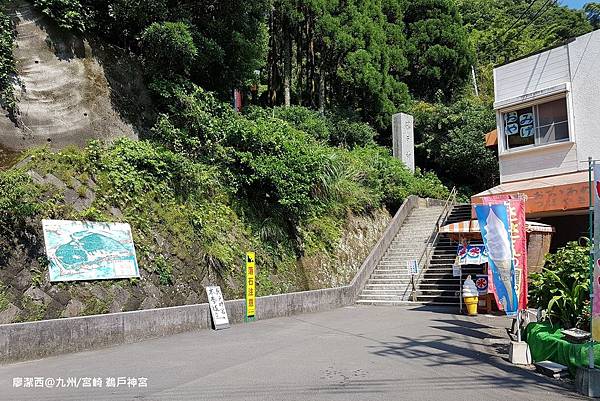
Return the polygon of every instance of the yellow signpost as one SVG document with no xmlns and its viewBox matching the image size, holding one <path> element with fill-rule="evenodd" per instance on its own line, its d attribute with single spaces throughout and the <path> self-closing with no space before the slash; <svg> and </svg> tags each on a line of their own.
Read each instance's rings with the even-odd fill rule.
<svg viewBox="0 0 600 401">
<path fill-rule="evenodd" d="M 246 321 L 253 320 L 255 317 L 256 304 L 255 303 L 256 300 L 255 281 L 256 265 L 255 267 L 255 252 L 247 252 L 246 257 L 246 311 L 247 309 L 246 317 Z"/>
</svg>

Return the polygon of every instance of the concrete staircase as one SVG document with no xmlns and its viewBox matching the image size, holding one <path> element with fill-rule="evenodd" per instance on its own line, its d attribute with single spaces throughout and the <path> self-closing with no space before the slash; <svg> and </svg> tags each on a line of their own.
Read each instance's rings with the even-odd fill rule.
<svg viewBox="0 0 600 401">
<path fill-rule="evenodd" d="M 467 265 L 462 267 L 462 278 L 452 276 L 452 266 L 456 256 L 458 242 L 451 241 L 447 234 L 440 234 L 436 243 L 428 266 L 423 272 L 417 286 L 417 301 L 423 303 L 434 304 L 457 305 L 459 304 L 460 287 L 462 282 L 467 275 L 481 274 L 483 269 L 479 266 L 473 266 Z M 467 204 L 460 204 L 454 206 L 443 225 L 471 219 L 471 205 Z"/>
<path fill-rule="evenodd" d="M 435 225 L 443 210 L 443 206 L 432 206 L 414 208 L 403 224 L 398 233 L 366 283 L 357 300 L 357 304 L 384 305 L 395 305 L 405 303 L 409 300 L 411 292 L 411 278 L 406 266 L 406 262 L 414 259 L 418 260 L 435 230 Z"/>
</svg>

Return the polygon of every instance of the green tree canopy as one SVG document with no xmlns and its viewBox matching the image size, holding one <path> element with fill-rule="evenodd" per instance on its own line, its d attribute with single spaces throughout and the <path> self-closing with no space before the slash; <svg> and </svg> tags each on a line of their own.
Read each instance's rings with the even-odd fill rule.
<svg viewBox="0 0 600 401">
<path fill-rule="evenodd" d="M 584 10 L 586 14 L 589 21 L 593 27 L 593 29 L 599 29 L 600 27 L 600 3 L 595 2 L 593 3 L 589 3 L 585 5 Z"/>
<path fill-rule="evenodd" d="M 148 64 L 155 74 L 162 75 L 170 75 L 180 73 L 187 73 L 198 53 L 197 49 L 195 45 L 188 25 L 182 22 L 166 22 L 162 23 L 154 23 L 144 30 L 142 37 L 142 50 Z"/>
<path fill-rule="evenodd" d="M 407 41 L 407 52 L 409 63 L 409 73 L 407 80 L 411 89 L 415 95 L 428 99 L 434 99 L 439 92 L 447 99 L 461 89 L 468 76 L 473 56 L 467 33 L 463 26 L 459 10 L 454 1 L 450 0 L 418 0 L 410 2 L 406 10 L 404 18 Z"/>
</svg>

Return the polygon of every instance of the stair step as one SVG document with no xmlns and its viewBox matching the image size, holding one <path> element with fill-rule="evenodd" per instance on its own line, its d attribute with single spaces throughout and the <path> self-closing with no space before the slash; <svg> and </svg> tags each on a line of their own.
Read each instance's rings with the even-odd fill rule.
<svg viewBox="0 0 600 401">
<path fill-rule="evenodd" d="M 425 277 L 429 277 L 444 276 L 449 274 L 452 275 L 452 269 L 438 269 L 440 270 L 432 269 L 428 269 L 423 272 L 423 276 Z"/>
<path fill-rule="evenodd" d="M 405 295 L 401 294 L 394 295 L 392 294 L 367 294 L 369 295 L 364 294 L 360 294 L 357 299 L 377 299 L 387 301 L 402 301 Z"/>
<path fill-rule="evenodd" d="M 368 293 L 362 292 L 359 295 L 360 298 L 363 299 L 370 297 L 374 299 L 387 298 L 396 298 L 401 297 L 406 293 L 410 293 L 410 290 L 403 291 L 401 290 L 399 291 L 392 292 L 378 291 L 369 291 Z"/>
<path fill-rule="evenodd" d="M 411 280 L 407 279 L 385 279 L 373 278 L 369 278 L 367 282 L 367 283 L 372 284 L 387 284 L 385 283 L 392 284 L 409 284 Z"/>
<path fill-rule="evenodd" d="M 421 290 L 419 291 L 419 295 L 428 296 L 433 295 L 438 296 L 459 297 L 460 295 L 460 290 L 456 289 L 457 290 L 437 289 L 428 289 L 426 290 Z"/>
<path fill-rule="evenodd" d="M 462 283 L 460 285 L 457 279 L 453 281 L 444 282 L 438 283 L 440 282 L 423 282 L 416 284 L 417 288 L 431 288 L 435 289 L 442 288 L 456 288 L 460 287 Z"/>
<path fill-rule="evenodd" d="M 455 258 L 445 257 L 447 258 L 439 258 L 433 259 L 430 261 L 430 265 L 452 265 L 455 260 Z"/>
<path fill-rule="evenodd" d="M 399 306 L 414 305 L 414 302 L 403 300 L 394 301 L 384 300 L 357 300 L 356 302 L 357 304 L 370 305 L 391 306 Z"/>
<path fill-rule="evenodd" d="M 400 279 L 398 280 L 403 280 L 405 279 L 410 280 L 410 276 L 406 274 L 395 274 L 379 273 L 375 273 L 371 275 L 370 279 L 391 279 L 395 280 Z"/>
<path fill-rule="evenodd" d="M 374 271 L 373 273 L 383 272 L 393 274 L 408 274 L 408 270 L 405 268 L 399 267 L 401 268 L 381 268 L 377 267 Z"/>
<path fill-rule="evenodd" d="M 447 296 L 433 295 L 426 295 L 418 294 L 418 297 L 431 298 L 439 297 L 454 298 L 458 299 L 459 298 L 458 295 Z"/>
<path fill-rule="evenodd" d="M 364 287 L 363 291 L 367 291 L 386 290 L 392 290 L 403 291 L 410 286 L 406 285 L 400 285 L 394 284 L 396 285 L 375 284 L 368 284 Z"/>
<path fill-rule="evenodd" d="M 390 290 L 363 290 L 360 294 L 359 296 L 363 297 L 367 297 L 371 295 L 375 295 L 376 296 L 380 295 L 401 296 L 410 291 L 405 289 L 403 290 L 400 289 L 396 290 L 388 289 Z"/>
</svg>

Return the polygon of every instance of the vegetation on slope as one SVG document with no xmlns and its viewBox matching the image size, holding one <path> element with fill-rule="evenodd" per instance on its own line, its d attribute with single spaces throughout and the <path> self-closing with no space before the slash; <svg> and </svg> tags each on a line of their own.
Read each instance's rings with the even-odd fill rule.
<svg viewBox="0 0 600 401">
<path fill-rule="evenodd" d="M 9 112 L 12 116 L 16 110 L 16 103 L 13 85 L 15 78 L 16 71 L 14 58 L 12 53 L 14 45 L 15 33 L 13 24 L 6 10 L 7 0 L 0 0 L 0 106 Z"/>
<path fill-rule="evenodd" d="M 107 40 L 140 55 L 147 67 L 147 80 L 183 80 L 214 92 L 222 100 L 229 100 L 232 90 L 237 88 L 247 92 L 249 104 L 271 107 L 297 105 L 369 123 L 377 131 L 376 142 L 390 146 L 391 114 L 398 112 L 414 113 L 417 130 L 417 164 L 436 172 L 447 185 L 457 185 L 466 196 L 496 184 L 498 174 L 493 154 L 484 147 L 484 134 L 493 128 L 493 91 L 492 70 L 495 65 L 562 42 L 569 38 L 589 32 L 598 22 L 597 3 L 590 3 L 585 10 L 573 10 L 553 2 L 531 2 L 527 0 L 420 0 L 318 1 L 276 0 L 217 2 L 201 2 L 193 0 L 104 0 L 34 0 L 37 6 L 64 27 L 102 36 Z M 473 171 L 461 175 L 459 169 L 472 163 L 476 154 L 482 158 Z M 440 144 L 451 142 L 444 150 L 439 146 L 429 149 L 431 142 Z M 473 84 L 478 85 L 479 97 L 474 95 Z M 458 116 L 462 107 L 468 107 L 463 116 Z M 470 74 L 473 67 L 476 77 L 474 82 Z"/>
<path fill-rule="evenodd" d="M 133 299 L 122 305 L 125 310 L 156 305 L 146 303 L 149 284 L 159 289 L 158 306 L 170 306 L 204 299 L 202 285 L 218 282 L 230 298 L 243 296 L 242 256 L 249 248 L 261 255 L 257 292 L 261 295 L 308 289 L 307 279 L 298 260 L 303 257 L 335 254 L 346 223 L 352 215 L 369 215 L 386 206 L 393 210 L 411 193 L 430 198 L 446 196 L 447 190 L 434 175 L 413 175 L 385 149 L 372 143 L 373 130 L 361 123 L 343 121 L 342 125 L 356 127 L 352 142 L 345 136 L 338 142 L 334 124 L 325 117 L 302 108 L 266 110 L 256 110 L 247 116 L 234 113 L 229 105 L 220 103 L 213 95 L 195 86 L 185 89 L 176 85 L 160 86 L 166 111 L 154 127 L 152 140 L 133 141 L 122 139 L 109 146 L 95 141 L 84 149 L 69 148 L 55 153 L 42 149 L 32 150 L 25 166 L 0 173 L 0 243 L 4 249 L 0 255 L 0 281 L 5 283 L 7 298 L 24 310 L 19 319 L 58 317 L 65 307 L 52 304 L 42 311 L 22 293 L 36 287 L 47 293 L 69 291 L 64 297 L 85 304 L 81 313 L 107 311 L 119 287 Z M 47 282 L 40 230 L 40 218 L 80 219 L 95 221 L 123 221 L 131 224 L 143 280 L 122 280 L 115 284 L 70 284 L 68 290 Z M 95 195 L 89 207 L 79 210 L 65 200 L 67 196 L 50 185 L 35 184 L 25 172 L 33 170 L 44 178 L 50 172 L 84 199 L 91 189 Z M 23 290 L 17 289 L 24 259 L 32 270 Z M 96 302 L 92 292 L 100 290 L 113 294 Z M 312 118 L 295 118 L 295 114 Z"/>
<path fill-rule="evenodd" d="M 141 283 L 129 279 L 118 283 L 136 298 L 120 304 L 125 310 L 151 306 L 152 285 L 162 288 L 162 306 L 198 301 L 202 282 L 220 282 L 228 296 L 240 296 L 242 287 L 239 255 L 251 248 L 263 255 L 258 283 L 259 295 L 307 288 L 298 260 L 304 256 L 333 253 L 349 216 L 368 215 L 385 206 L 393 212 L 409 194 L 444 198 L 448 191 L 435 174 L 467 195 L 494 185 L 498 178 L 496 155 L 484 146 L 484 134 L 494 127 L 491 72 L 494 65 L 590 31 L 598 22 L 597 6 L 588 6 L 585 13 L 550 3 L 544 6 L 524 0 L 419 0 L 317 1 L 278 0 L 202 2 L 194 0 L 34 0 L 35 6 L 64 29 L 108 41 L 139 57 L 145 66 L 145 79 L 154 94 L 157 118 L 141 142 L 122 140 L 110 145 L 93 142 L 85 149 L 68 149 L 55 153 L 40 149 L 31 152 L 32 159 L 24 167 L 0 173 L 0 282 L 3 308 L 15 301 L 24 312 L 18 319 L 57 317 L 50 304 L 19 293 L 29 285 L 84 304 L 79 313 L 105 312 L 119 292 L 112 285 L 108 298 L 97 297 L 86 284 L 74 284 L 68 289 L 47 283 L 41 273 L 45 267 L 38 223 L 42 217 L 127 221 L 132 225 L 143 271 Z M 402 111 L 415 115 L 417 165 L 430 172 L 412 174 L 381 145 L 390 145 L 391 114 Z M 14 107 L 11 89 L 13 30 L 0 7 L 0 81 L 4 107 Z M 33 182 L 26 170 L 54 174 L 83 199 L 93 189 L 93 202 L 85 208 L 74 208 L 56 188 Z M 227 103 L 234 88 L 248 94 L 244 114 L 236 114 Z M 31 262 L 31 271 L 20 272 L 18 260 Z M 15 277 L 27 277 L 28 283 L 16 283 Z"/>
</svg>

